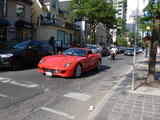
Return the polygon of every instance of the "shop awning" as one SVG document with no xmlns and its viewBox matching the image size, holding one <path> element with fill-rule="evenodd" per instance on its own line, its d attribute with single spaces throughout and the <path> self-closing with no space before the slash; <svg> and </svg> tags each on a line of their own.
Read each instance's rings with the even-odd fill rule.
<svg viewBox="0 0 160 120">
<path fill-rule="evenodd" d="M 24 20 L 20 20 L 16 21 L 16 28 L 24 27 L 30 29 L 32 28 L 32 24 Z"/>
<path fill-rule="evenodd" d="M 8 20 L 6 19 L 0 18 L 0 26 L 9 26 L 10 24 Z"/>
</svg>

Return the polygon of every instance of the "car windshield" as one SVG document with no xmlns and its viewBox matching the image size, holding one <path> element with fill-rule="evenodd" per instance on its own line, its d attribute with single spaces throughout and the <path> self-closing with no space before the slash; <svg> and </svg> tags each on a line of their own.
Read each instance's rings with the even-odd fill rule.
<svg viewBox="0 0 160 120">
<path fill-rule="evenodd" d="M 68 49 L 64 51 L 63 54 L 64 55 L 78 56 L 83 56 L 81 57 L 86 56 L 86 50 L 80 49 Z"/>
<path fill-rule="evenodd" d="M 30 41 L 25 41 L 21 42 L 17 44 L 12 47 L 13 48 L 18 49 L 16 48 L 21 49 L 22 49 L 26 48 L 29 44 Z"/>
<path fill-rule="evenodd" d="M 85 48 L 92 49 L 96 49 L 96 46 L 88 46 Z"/>
<path fill-rule="evenodd" d="M 127 51 L 134 51 L 134 49 L 127 49 Z"/>
</svg>

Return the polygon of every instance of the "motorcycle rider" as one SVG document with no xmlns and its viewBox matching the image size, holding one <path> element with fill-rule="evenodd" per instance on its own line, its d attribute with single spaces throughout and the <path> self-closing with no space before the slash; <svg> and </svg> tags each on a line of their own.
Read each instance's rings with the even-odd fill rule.
<svg viewBox="0 0 160 120">
<path fill-rule="evenodd" d="M 115 60 L 115 55 L 116 57 L 117 53 L 118 50 L 116 46 L 112 46 L 112 48 L 110 50 L 110 58 L 114 60 Z"/>
</svg>

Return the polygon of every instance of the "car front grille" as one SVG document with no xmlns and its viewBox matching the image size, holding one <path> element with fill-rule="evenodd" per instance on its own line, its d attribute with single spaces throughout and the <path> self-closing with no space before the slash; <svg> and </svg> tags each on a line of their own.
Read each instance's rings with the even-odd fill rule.
<svg viewBox="0 0 160 120">
<path fill-rule="evenodd" d="M 45 72 L 50 72 L 55 73 L 59 73 L 59 70 L 57 69 L 50 69 L 42 67 L 42 70 Z"/>
</svg>

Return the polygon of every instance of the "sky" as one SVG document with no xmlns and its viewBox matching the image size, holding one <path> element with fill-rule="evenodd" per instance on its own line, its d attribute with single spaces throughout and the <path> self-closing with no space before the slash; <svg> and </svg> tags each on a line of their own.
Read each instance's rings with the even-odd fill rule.
<svg viewBox="0 0 160 120">
<path fill-rule="evenodd" d="M 128 0 L 128 1 L 127 5 L 128 3 L 127 8 L 127 23 L 133 23 L 133 15 L 134 17 L 137 13 L 136 14 L 137 7 L 138 5 L 138 15 L 141 15 L 139 16 L 143 15 L 143 10 L 146 5 L 147 5 L 149 0 Z"/>
</svg>

